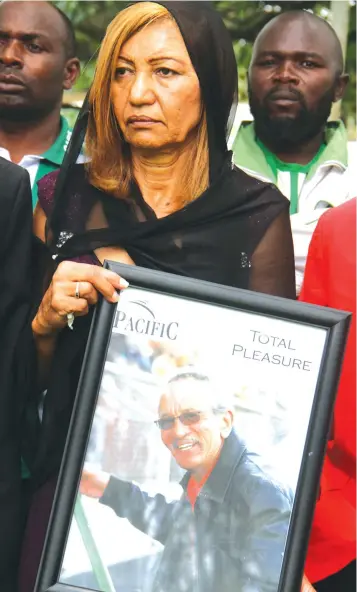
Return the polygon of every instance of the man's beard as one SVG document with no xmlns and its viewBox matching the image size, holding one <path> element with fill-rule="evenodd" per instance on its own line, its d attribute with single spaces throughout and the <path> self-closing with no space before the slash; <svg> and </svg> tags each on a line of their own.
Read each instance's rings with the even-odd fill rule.
<svg viewBox="0 0 357 592">
<path fill-rule="evenodd" d="M 0 121 L 11 124 L 22 123 L 30 123 L 40 121 L 46 117 L 55 107 L 55 103 L 53 102 L 47 104 L 41 103 L 38 101 L 11 103 L 12 102 L 5 103 L 7 102 L 2 103 L 0 98 Z"/>
<path fill-rule="evenodd" d="M 295 92 L 300 104 L 300 111 L 296 117 L 286 116 L 271 116 L 269 110 L 269 92 L 261 104 L 254 96 L 248 82 L 248 90 L 250 109 L 255 121 L 255 132 L 258 138 L 274 152 L 292 152 L 304 143 L 317 136 L 324 128 L 329 117 L 334 96 L 334 88 L 329 89 L 321 98 L 317 106 L 314 110 L 308 110 L 305 100 L 299 91 Z"/>
</svg>

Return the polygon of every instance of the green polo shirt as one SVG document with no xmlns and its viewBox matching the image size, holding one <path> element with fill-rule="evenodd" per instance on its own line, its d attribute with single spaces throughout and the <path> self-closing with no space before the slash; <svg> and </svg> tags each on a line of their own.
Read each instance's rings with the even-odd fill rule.
<svg viewBox="0 0 357 592">
<path fill-rule="evenodd" d="M 319 159 L 326 147 L 325 143 L 322 144 L 313 159 L 305 165 L 301 165 L 296 163 L 290 163 L 284 162 L 279 159 L 256 137 L 256 142 L 259 146 L 264 154 L 267 161 L 273 173 L 275 182 L 278 186 L 278 176 L 279 172 L 284 173 L 284 172 L 290 174 L 290 215 L 294 214 L 298 212 L 299 186 L 299 176 L 300 178 L 300 183 L 306 177 L 311 169 Z"/>
<path fill-rule="evenodd" d="M 69 128 L 67 120 L 61 115 L 61 125 L 60 132 L 54 143 L 46 152 L 41 155 L 38 168 L 32 190 L 32 199 L 33 209 L 36 205 L 38 200 L 38 189 L 37 182 L 44 176 L 49 173 L 58 169 L 62 163 L 72 132 Z"/>
</svg>

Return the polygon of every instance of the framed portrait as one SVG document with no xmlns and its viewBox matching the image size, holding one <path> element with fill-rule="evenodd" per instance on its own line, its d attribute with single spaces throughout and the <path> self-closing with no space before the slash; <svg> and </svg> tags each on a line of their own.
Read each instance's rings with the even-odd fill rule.
<svg viewBox="0 0 357 592">
<path fill-rule="evenodd" d="M 105 265 L 129 281 L 129 287 L 121 292 L 118 304 L 99 301 L 93 318 L 50 523 L 35 592 L 299 592 L 309 532 L 331 420 L 350 317 L 348 313 L 136 267 L 106 261 Z"/>
</svg>

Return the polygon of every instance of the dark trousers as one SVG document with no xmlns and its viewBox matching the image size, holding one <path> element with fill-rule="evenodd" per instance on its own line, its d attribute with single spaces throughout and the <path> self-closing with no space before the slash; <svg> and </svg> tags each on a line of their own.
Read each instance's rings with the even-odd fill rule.
<svg viewBox="0 0 357 592">
<path fill-rule="evenodd" d="M 16 578 L 24 524 L 24 517 L 22 512 L 21 493 L 20 464 L 20 458 L 15 447 L 10 439 L 0 438 L 0 592 L 16 592 Z M 0 414 L 0 423 L 3 418 L 1 409 Z M 2 393 L 0 387 L 0 398 Z"/>
<path fill-rule="evenodd" d="M 313 585 L 317 592 L 356 592 L 356 561 L 354 561 L 349 564 L 343 569 L 327 578 L 318 582 Z"/>
<path fill-rule="evenodd" d="M 33 592 L 39 567 L 47 529 L 51 511 L 56 485 L 56 478 L 46 483 L 41 488 L 31 495 L 26 527 L 23 539 L 22 550 L 18 578 L 18 592 Z"/>
</svg>

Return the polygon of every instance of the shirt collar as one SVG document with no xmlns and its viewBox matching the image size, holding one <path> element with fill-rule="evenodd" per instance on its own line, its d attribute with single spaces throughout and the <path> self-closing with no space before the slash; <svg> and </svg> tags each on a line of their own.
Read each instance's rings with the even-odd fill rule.
<svg viewBox="0 0 357 592">
<path fill-rule="evenodd" d="M 70 139 L 71 132 L 67 121 L 62 115 L 60 119 L 61 123 L 60 133 L 57 138 L 53 144 L 46 152 L 41 155 L 42 158 L 56 165 L 60 166 L 63 160 L 64 155 Z"/>
</svg>

